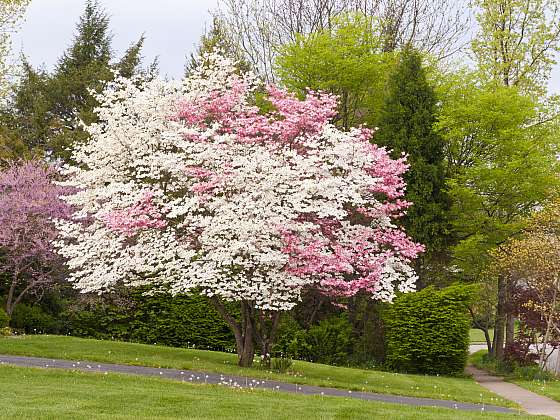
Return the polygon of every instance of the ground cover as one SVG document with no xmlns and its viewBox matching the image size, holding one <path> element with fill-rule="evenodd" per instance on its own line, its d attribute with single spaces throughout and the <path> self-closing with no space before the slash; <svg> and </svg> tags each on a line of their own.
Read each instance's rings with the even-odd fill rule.
<svg viewBox="0 0 560 420">
<path fill-rule="evenodd" d="M 193 349 L 187 349 L 112 341 L 94 340 L 63 336 L 39 335 L 13 337 L 0 337 L 0 354 L 5 354 L 77 360 L 87 360 L 110 363 L 117 363 L 157 367 L 195 370 L 278 380 L 293 383 L 341 388 L 351 390 L 376 392 L 389 394 L 461 401 L 506 406 L 513 406 L 513 404 L 486 390 L 468 377 L 459 378 L 436 376 L 410 375 L 379 371 L 339 367 L 296 361 L 289 372 L 285 374 L 271 372 L 256 368 L 239 368 L 236 364 L 237 356 L 232 354 Z"/>
<path fill-rule="evenodd" d="M 375 418 L 452 420 L 458 417 L 457 411 L 450 409 L 408 406 L 334 397 L 306 396 L 270 391 L 227 388 L 223 386 L 197 385 L 175 381 L 116 374 L 88 373 L 84 372 L 4 366 L 0 366 L 0 414 L 4 418 L 63 419 L 109 419 L 168 418 L 211 419 L 221 418 L 238 419 L 256 418 L 263 419 L 370 419 Z M 538 419 L 538 417 L 479 412 L 461 411 L 461 419 Z"/>
</svg>

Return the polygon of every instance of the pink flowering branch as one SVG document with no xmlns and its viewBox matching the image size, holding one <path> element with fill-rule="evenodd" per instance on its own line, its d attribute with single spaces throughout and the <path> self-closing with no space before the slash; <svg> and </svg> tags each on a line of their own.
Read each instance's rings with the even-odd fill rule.
<svg viewBox="0 0 560 420">
<path fill-rule="evenodd" d="M 162 229 L 167 226 L 167 222 L 162 219 L 162 214 L 154 205 L 152 200 L 154 195 L 150 192 L 146 192 L 138 203 L 126 209 L 113 211 L 104 216 L 103 220 L 110 229 L 126 236 L 132 236 L 141 230 L 152 229 Z"/>
</svg>

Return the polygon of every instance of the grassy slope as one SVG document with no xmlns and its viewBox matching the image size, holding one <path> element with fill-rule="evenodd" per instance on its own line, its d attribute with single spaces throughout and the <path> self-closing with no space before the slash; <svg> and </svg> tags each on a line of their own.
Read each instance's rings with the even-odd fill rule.
<svg viewBox="0 0 560 420">
<path fill-rule="evenodd" d="M 196 385 L 154 378 L 134 377 L 116 374 L 102 374 L 57 370 L 49 370 L 4 366 L 0 366 L 0 411 L 2 418 L 65 419 L 114 419 L 165 418 L 214 419 L 218 418 L 239 419 L 344 419 L 442 419 L 450 420 L 458 418 L 458 412 L 450 409 L 440 409 L 424 407 L 413 407 L 332 397 L 306 396 L 263 391 L 233 389 L 217 386 Z M 460 411 L 460 419 L 536 419 L 536 417 Z"/>
<path fill-rule="evenodd" d="M 335 367 L 298 361 L 293 364 L 293 372 L 286 374 L 278 374 L 254 368 L 250 369 L 243 369 L 236 366 L 236 355 L 225 353 L 118 342 L 91 340 L 60 336 L 27 336 L 23 337 L 0 337 L 0 354 L 22 355 L 77 360 L 87 360 L 103 362 L 141 365 L 159 367 L 197 370 L 281 380 L 288 382 L 403 395 L 471 402 L 483 402 L 496 405 L 513 406 L 513 404 L 487 391 L 469 378 L 456 378 L 399 374 L 370 370 Z"/>
</svg>

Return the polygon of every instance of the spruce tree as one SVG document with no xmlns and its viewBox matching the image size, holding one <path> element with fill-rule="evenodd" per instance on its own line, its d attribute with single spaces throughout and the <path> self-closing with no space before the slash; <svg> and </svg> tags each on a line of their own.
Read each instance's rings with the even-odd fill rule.
<svg viewBox="0 0 560 420">
<path fill-rule="evenodd" d="M 393 157 L 400 157 L 403 153 L 407 154 L 410 168 L 405 177 L 407 184 L 406 199 L 414 203 L 408 210 L 403 222 L 405 229 L 410 236 L 426 246 L 426 252 L 418 268 L 421 286 L 427 284 L 427 270 L 433 269 L 433 264 L 445 254 L 448 237 L 447 211 L 449 207 L 449 200 L 445 190 L 444 141 L 433 128 L 436 121 L 437 100 L 434 90 L 428 82 L 420 54 L 409 47 L 402 52 L 396 66 L 388 81 L 384 103 L 378 124 L 379 130 L 375 138 L 375 142 L 392 150 Z"/>
<path fill-rule="evenodd" d="M 60 58 L 52 75 L 34 69 L 25 61 L 23 75 L 12 97 L 12 127 L 31 149 L 39 148 L 57 158 L 69 159 L 72 145 L 86 139 L 87 135 L 81 127 L 82 122 L 88 125 L 98 119 L 93 111 L 98 104 L 92 92 L 100 92 L 114 77 L 115 71 L 119 72 L 125 77 L 145 74 L 140 67 L 141 59 L 141 50 L 144 40 L 143 35 L 139 40 L 132 44 L 119 61 L 115 62 L 111 45 L 112 39 L 109 26 L 109 18 L 97 0 L 87 0 L 84 12 L 79 20 L 73 41 Z M 156 70 L 153 64 L 146 73 L 152 73 Z"/>
</svg>

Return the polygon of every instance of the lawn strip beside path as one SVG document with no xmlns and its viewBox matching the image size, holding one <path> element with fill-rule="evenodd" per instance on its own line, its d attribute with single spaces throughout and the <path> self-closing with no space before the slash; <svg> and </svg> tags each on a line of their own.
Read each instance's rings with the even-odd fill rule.
<svg viewBox="0 0 560 420">
<path fill-rule="evenodd" d="M 277 381 L 267 381 L 245 377 L 172 369 L 164 369 L 140 366 L 109 364 L 84 361 L 73 361 L 32 357 L 16 356 L 0 356 L 0 363 L 26 367 L 66 369 L 96 372 L 112 372 L 138 375 L 151 376 L 195 383 L 216 384 L 241 388 L 264 389 L 308 395 L 334 396 L 417 406 L 440 407 L 464 410 L 507 413 L 516 413 L 516 410 L 490 405 L 466 403 L 447 400 L 439 400 L 426 398 L 406 397 L 366 392 L 347 391 L 339 389 L 294 384 Z"/>
</svg>

